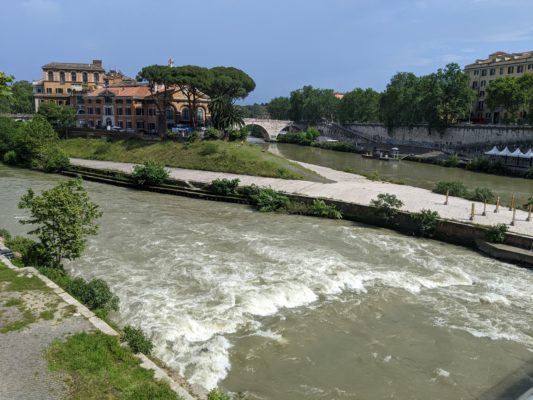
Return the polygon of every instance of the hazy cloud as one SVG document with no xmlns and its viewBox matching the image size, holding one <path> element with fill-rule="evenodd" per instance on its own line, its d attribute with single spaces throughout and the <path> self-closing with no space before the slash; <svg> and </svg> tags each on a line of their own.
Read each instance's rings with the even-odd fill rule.
<svg viewBox="0 0 533 400">
<path fill-rule="evenodd" d="M 32 17 L 44 17 L 48 18 L 55 17 L 59 17 L 62 13 L 62 9 L 60 4 L 52 0 L 25 0 L 20 3 L 22 8 L 26 14 Z"/>
</svg>

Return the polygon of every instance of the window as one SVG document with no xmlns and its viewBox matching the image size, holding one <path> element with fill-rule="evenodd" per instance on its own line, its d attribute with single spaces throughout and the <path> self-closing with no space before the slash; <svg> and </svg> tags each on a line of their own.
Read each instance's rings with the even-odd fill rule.
<svg viewBox="0 0 533 400">
<path fill-rule="evenodd" d="M 94 127 L 94 121 L 90 120 L 89 123 L 90 127 Z"/>
<path fill-rule="evenodd" d="M 121 128 L 123 128 L 123 121 L 118 121 L 118 126 Z"/>
<path fill-rule="evenodd" d="M 82 75 L 82 79 L 83 83 L 88 83 L 88 74 L 87 72 L 83 72 Z"/>
<path fill-rule="evenodd" d="M 149 108 L 148 111 L 148 115 L 151 116 L 156 115 L 155 113 L 155 109 L 151 108 Z"/>
<path fill-rule="evenodd" d="M 172 120 L 170 121 L 174 120 L 174 112 L 172 107 L 168 107 L 170 108 L 167 108 L 166 117 L 167 120 Z"/>
<path fill-rule="evenodd" d="M 50 81 L 54 81 L 54 78 L 53 73 L 54 72 L 50 71 L 48 73 L 48 80 Z"/>
<path fill-rule="evenodd" d="M 123 102 L 123 100 L 121 99 L 116 99 L 115 102 L 117 104 L 122 104 Z"/>
<path fill-rule="evenodd" d="M 479 93 L 479 97 L 484 97 L 485 95 L 485 91 L 480 91 Z"/>
<path fill-rule="evenodd" d="M 479 74 L 479 70 L 474 70 L 473 72 L 474 76 L 477 76 Z"/>
<path fill-rule="evenodd" d="M 81 96 L 77 96 L 77 104 L 84 104 L 84 98 Z"/>
<path fill-rule="evenodd" d="M 144 114 L 144 109 L 140 108 L 136 108 L 135 111 L 137 116 L 145 115 Z"/>
<path fill-rule="evenodd" d="M 487 70 L 485 69 L 484 68 L 481 72 L 481 76 L 486 76 L 487 74 Z"/>
<path fill-rule="evenodd" d="M 490 119 L 491 117 L 491 113 L 489 112 L 488 111 L 485 115 L 486 120 L 487 119 Z"/>
<path fill-rule="evenodd" d="M 77 76 L 76 72 L 71 72 L 71 80 L 72 82 L 76 82 L 77 80 Z"/>
<path fill-rule="evenodd" d="M 524 71 L 524 67 L 523 65 L 519 65 L 518 67 L 517 65 L 517 73 L 523 73 Z"/>
<path fill-rule="evenodd" d="M 112 115 L 112 108 L 110 107 L 105 107 L 104 112 L 105 110 L 105 115 Z"/>
<path fill-rule="evenodd" d="M 101 109 L 100 107 L 96 107 L 95 110 L 95 114 L 100 115 L 101 113 Z"/>
<path fill-rule="evenodd" d="M 155 131 L 156 127 L 155 123 L 149 123 L 148 125 L 148 129 L 151 131 Z"/>
<path fill-rule="evenodd" d="M 132 123 L 131 121 L 127 121 L 126 124 L 126 129 L 131 129 L 132 127 Z"/>
<path fill-rule="evenodd" d="M 90 100 L 89 98 L 87 101 L 88 104 L 91 104 L 92 102 L 91 98 Z"/>
<path fill-rule="evenodd" d="M 95 102 L 97 104 L 101 104 L 101 99 L 96 99 Z"/>
<path fill-rule="evenodd" d="M 47 94 L 51 94 L 52 92 L 52 88 L 46 88 L 46 92 Z"/>
<path fill-rule="evenodd" d="M 489 72 L 490 76 L 494 76 L 496 73 L 496 72 L 495 68 L 491 68 Z"/>
<path fill-rule="evenodd" d="M 131 108 L 125 108 L 125 114 L 128 115 L 132 115 L 132 111 Z"/>
<path fill-rule="evenodd" d="M 502 75 L 504 74 L 504 67 L 500 67 L 499 74 Z"/>
<path fill-rule="evenodd" d="M 203 124 L 204 120 L 204 110 L 202 108 L 198 108 L 197 111 L 197 119 L 200 124 Z"/>
<path fill-rule="evenodd" d="M 509 74 L 512 74 L 514 72 L 514 68 L 513 66 L 509 66 L 507 70 L 508 75 Z"/>
<path fill-rule="evenodd" d="M 486 85 L 486 81 L 484 80 L 483 79 L 480 83 L 480 86 L 483 87 Z"/>
<path fill-rule="evenodd" d="M 94 73 L 93 75 L 94 81 L 95 83 L 99 83 L 99 73 Z"/>
<path fill-rule="evenodd" d="M 131 99 L 127 99 L 126 102 L 127 104 L 131 104 L 132 102 L 132 100 Z"/>
<path fill-rule="evenodd" d="M 144 121 L 138 121 L 136 125 L 137 129 L 144 129 Z"/>
<path fill-rule="evenodd" d="M 123 108 L 117 108 L 117 115 L 123 115 Z"/>
<path fill-rule="evenodd" d="M 112 104 L 112 98 L 110 96 L 106 96 L 104 99 L 105 104 Z"/>
<path fill-rule="evenodd" d="M 56 88 L 55 92 L 57 93 L 55 94 L 63 94 L 63 88 Z"/>
<path fill-rule="evenodd" d="M 190 119 L 190 115 L 189 110 L 188 108 L 184 108 L 183 110 L 182 108 L 182 120 L 187 121 L 191 120 Z"/>
<path fill-rule="evenodd" d="M 88 113 L 89 115 L 93 115 L 93 108 L 91 107 L 89 108 L 88 109 Z"/>
<path fill-rule="evenodd" d="M 532 70 L 533 68 L 533 64 L 528 64 L 528 70 Z"/>
<path fill-rule="evenodd" d="M 60 75 L 60 82 L 63 83 L 65 82 L 65 74 L 62 70 L 59 75 Z"/>
<path fill-rule="evenodd" d="M 477 109 L 479 110 L 483 110 L 484 108 L 484 101 L 480 101 L 479 100 Z"/>
</svg>

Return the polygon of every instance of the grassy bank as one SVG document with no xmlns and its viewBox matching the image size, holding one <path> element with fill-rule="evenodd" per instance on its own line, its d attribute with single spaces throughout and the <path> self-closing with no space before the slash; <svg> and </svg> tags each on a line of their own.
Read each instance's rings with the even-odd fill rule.
<svg viewBox="0 0 533 400">
<path fill-rule="evenodd" d="M 153 160 L 170 167 L 175 167 L 269 177 L 289 179 L 302 179 L 314 181 L 326 181 L 319 175 L 281 157 L 262 150 L 257 146 L 232 142 L 214 141 L 200 142 L 189 144 L 170 142 L 149 143 L 137 140 L 128 140 L 108 141 L 104 139 L 89 139 L 80 138 L 61 141 L 60 146 L 70 157 L 88 159 L 136 163 L 142 163 L 147 160 Z"/>
</svg>

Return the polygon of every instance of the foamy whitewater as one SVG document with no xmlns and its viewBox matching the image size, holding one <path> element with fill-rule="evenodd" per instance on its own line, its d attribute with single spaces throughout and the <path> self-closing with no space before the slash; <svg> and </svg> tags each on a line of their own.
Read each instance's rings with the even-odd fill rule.
<svg viewBox="0 0 533 400">
<path fill-rule="evenodd" d="M 268 387 L 286 384 L 291 391 L 285 398 L 356 398 L 344 385 L 355 379 L 349 378 L 331 389 L 318 382 L 306 381 L 305 374 L 279 378 L 273 375 L 262 375 L 267 361 L 275 371 L 277 363 L 295 363 L 303 372 L 317 367 L 316 357 L 326 357 L 337 345 L 322 339 L 316 343 L 305 341 L 314 334 L 323 339 L 334 333 L 351 340 L 359 335 L 358 353 L 346 361 L 343 371 L 356 367 L 358 358 L 377 370 L 374 375 L 391 374 L 400 377 L 407 367 L 419 372 L 422 385 L 441 385 L 450 399 L 457 395 L 460 365 L 451 360 L 433 365 L 425 371 L 411 355 L 403 356 L 402 338 L 414 337 L 417 343 L 427 343 L 426 335 L 445 335 L 457 346 L 456 353 L 468 353 L 469 360 L 475 360 L 481 348 L 501 359 L 510 350 L 527 360 L 533 348 L 533 274 L 529 271 L 489 259 L 469 250 L 432 241 L 412 238 L 347 222 L 258 213 L 243 206 L 221 204 L 126 190 L 88 183 L 92 198 L 101 205 L 104 214 L 98 236 L 91 238 L 85 256 L 67 265 L 70 270 L 87 278 L 100 277 L 106 280 L 120 298 L 120 311 L 115 317 L 119 323 L 139 326 L 153 338 L 156 355 L 192 382 L 210 389 L 225 381 L 230 388 L 246 390 L 259 379 L 288 379 L 284 382 L 271 381 L 251 391 L 252 398 L 281 398 L 279 394 L 268 393 Z M 12 187 L 52 185 L 40 177 L 4 181 Z M 16 216 L 21 213 L 16 208 L 17 197 L 13 195 L 4 209 Z M 355 344 L 347 342 L 347 349 L 355 351 Z M 428 362 L 422 350 L 420 362 Z"/>
</svg>

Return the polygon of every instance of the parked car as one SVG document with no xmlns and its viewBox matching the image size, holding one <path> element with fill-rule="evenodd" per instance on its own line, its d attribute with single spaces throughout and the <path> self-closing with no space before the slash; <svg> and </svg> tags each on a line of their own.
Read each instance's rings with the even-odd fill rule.
<svg viewBox="0 0 533 400">
<path fill-rule="evenodd" d="M 123 128 L 118 126 L 112 126 L 110 130 L 113 132 L 125 132 L 127 131 Z"/>
<path fill-rule="evenodd" d="M 173 133 L 191 133 L 193 130 L 190 126 L 186 125 L 176 125 L 171 129 Z"/>
</svg>

